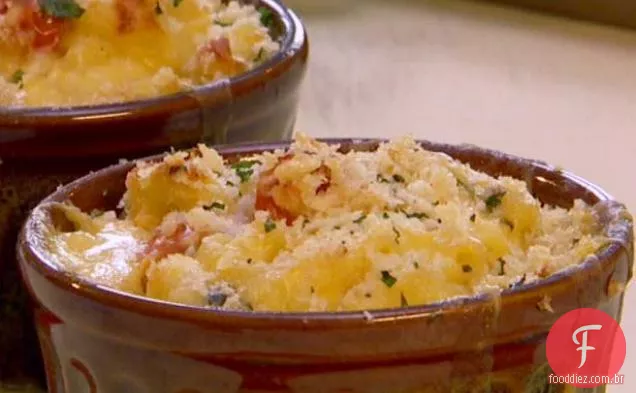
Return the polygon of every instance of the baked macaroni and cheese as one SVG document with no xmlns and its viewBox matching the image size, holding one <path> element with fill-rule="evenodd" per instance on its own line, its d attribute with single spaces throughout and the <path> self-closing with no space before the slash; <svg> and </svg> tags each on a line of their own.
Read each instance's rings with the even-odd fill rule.
<svg viewBox="0 0 636 393">
<path fill-rule="evenodd" d="M 0 106 L 65 106 L 90 105 L 135 100 L 174 93 L 247 71 L 272 56 L 279 48 L 279 44 L 273 40 L 269 32 L 274 16 L 267 8 L 243 5 L 235 0 L 225 4 L 218 0 L 0 0 Z"/>
<path fill-rule="evenodd" d="M 364 310 L 431 303 L 450 298 L 500 290 L 541 279 L 582 261 L 606 243 L 595 209 L 579 200 L 569 209 L 542 205 L 528 190 L 525 182 L 507 177 L 496 178 L 474 170 L 444 154 L 428 151 L 408 137 L 381 144 L 376 152 L 339 152 L 336 146 L 324 144 L 300 134 L 288 150 L 268 152 L 228 163 L 215 150 L 201 145 L 192 151 L 169 154 L 160 162 L 138 164 L 128 174 L 120 211 L 85 213 L 70 205 L 55 205 L 68 221 L 67 228 L 49 228 L 48 247 L 55 263 L 80 276 L 106 286 L 155 299 L 204 307 L 245 310 L 302 311 Z"/>
</svg>

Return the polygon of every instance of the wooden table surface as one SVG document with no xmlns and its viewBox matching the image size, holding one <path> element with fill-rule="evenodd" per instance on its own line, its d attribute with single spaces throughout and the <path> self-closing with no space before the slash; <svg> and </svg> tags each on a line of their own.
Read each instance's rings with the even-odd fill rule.
<svg viewBox="0 0 636 393">
<path fill-rule="evenodd" d="M 311 45 L 310 67 L 302 101 L 298 129 L 319 137 L 353 136 L 386 137 L 409 134 L 422 138 L 453 143 L 468 142 L 557 164 L 599 184 L 636 211 L 636 79 L 636 33 L 492 6 L 448 0 L 282 0 L 289 6 L 296 9 L 308 26 Z M 628 290 L 623 323 L 628 342 L 627 359 L 622 371 L 625 375 L 625 385 L 610 387 L 609 393 L 630 393 L 636 391 L 636 366 L 636 289 Z"/>
</svg>

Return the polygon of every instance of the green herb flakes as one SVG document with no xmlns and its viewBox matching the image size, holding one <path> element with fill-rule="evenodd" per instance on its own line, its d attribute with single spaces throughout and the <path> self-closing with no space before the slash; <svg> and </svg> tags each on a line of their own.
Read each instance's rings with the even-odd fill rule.
<svg viewBox="0 0 636 393">
<path fill-rule="evenodd" d="M 214 24 L 223 27 L 227 27 L 232 26 L 233 23 L 229 22 L 225 22 L 220 20 L 214 20 Z"/>
<path fill-rule="evenodd" d="M 260 21 L 264 26 L 270 28 L 274 21 L 274 16 L 272 12 L 272 11 L 265 7 L 260 7 L 259 6 L 258 11 L 260 15 Z"/>
<path fill-rule="evenodd" d="M 407 213 L 405 214 L 407 218 L 414 218 L 418 219 L 429 218 L 429 216 L 425 213 L 419 213 L 415 212 L 417 213 Z"/>
<path fill-rule="evenodd" d="M 23 83 L 24 71 L 20 69 L 18 69 L 13 73 L 9 79 L 9 82 L 14 84 L 18 84 L 21 89 L 23 87 Z"/>
<path fill-rule="evenodd" d="M 501 223 L 509 228 L 511 231 L 514 230 L 514 223 L 509 220 L 504 218 L 504 219 L 501 220 Z"/>
<path fill-rule="evenodd" d="M 240 161 L 232 165 L 232 167 L 237 175 L 240 179 L 242 184 L 248 181 L 254 172 L 253 166 L 260 163 L 259 161 L 251 160 L 246 160 L 244 161 Z"/>
<path fill-rule="evenodd" d="M 223 293 L 217 292 L 213 292 L 208 294 L 207 298 L 208 304 L 209 306 L 218 307 L 223 307 L 227 300 L 228 296 L 228 295 Z"/>
<path fill-rule="evenodd" d="M 207 210 L 217 209 L 220 210 L 224 210 L 226 206 L 223 203 L 219 202 L 213 202 L 212 204 L 204 206 L 204 209 Z"/>
<path fill-rule="evenodd" d="M 401 291 L 400 296 L 400 305 L 401 307 L 405 307 L 409 306 L 409 304 L 404 294 Z"/>
<path fill-rule="evenodd" d="M 464 264 L 463 266 L 462 264 L 462 271 L 465 273 L 471 273 L 473 270 L 472 266 L 468 264 Z"/>
<path fill-rule="evenodd" d="M 361 216 L 353 221 L 354 223 L 359 224 L 363 222 L 366 218 L 367 217 L 366 214 L 362 214 Z"/>
<path fill-rule="evenodd" d="M 389 183 L 389 180 L 388 180 L 381 175 L 382 174 L 377 174 L 376 181 L 380 183 Z"/>
<path fill-rule="evenodd" d="M 392 228 L 392 229 L 395 235 L 395 242 L 396 244 L 400 244 L 400 240 L 401 234 L 395 227 L 394 225 Z"/>
<path fill-rule="evenodd" d="M 173 5 L 175 8 L 179 7 L 183 0 L 173 0 Z"/>
<path fill-rule="evenodd" d="M 266 53 L 264 48 L 262 47 L 261 47 L 258 52 L 254 60 L 255 62 L 259 62 L 263 60 L 264 60 L 265 56 Z"/>
<path fill-rule="evenodd" d="M 157 1 L 154 8 L 155 14 L 160 15 L 164 14 L 163 13 L 163 11 L 159 2 Z"/>
<path fill-rule="evenodd" d="M 397 280 L 394 276 L 392 276 L 390 272 L 386 270 L 382 270 L 384 271 L 381 271 L 381 279 L 384 284 L 389 288 L 393 287 L 396 284 Z"/>
<path fill-rule="evenodd" d="M 84 14 L 85 10 L 74 0 L 38 0 L 40 9 L 44 14 L 55 18 L 64 19 L 78 19 Z"/>
<path fill-rule="evenodd" d="M 505 275 L 505 269 L 506 261 L 502 258 L 498 258 L 499 266 L 499 268 L 498 275 L 501 276 Z"/>
<path fill-rule="evenodd" d="M 400 183 L 404 183 L 405 181 L 404 177 L 398 174 L 394 174 L 392 177 L 395 182 Z"/>
<path fill-rule="evenodd" d="M 502 199 L 505 194 L 505 192 L 498 192 L 488 197 L 485 201 L 486 206 L 489 211 L 493 211 L 496 208 L 502 203 Z"/>
<path fill-rule="evenodd" d="M 525 272 L 520 279 L 519 279 L 515 282 L 509 285 L 509 288 L 512 289 L 516 288 L 523 285 L 526 281 L 527 278 Z"/>
<path fill-rule="evenodd" d="M 276 224 L 271 218 L 267 218 L 267 219 L 264 224 L 264 229 L 266 233 L 268 233 L 276 229 Z"/>
</svg>

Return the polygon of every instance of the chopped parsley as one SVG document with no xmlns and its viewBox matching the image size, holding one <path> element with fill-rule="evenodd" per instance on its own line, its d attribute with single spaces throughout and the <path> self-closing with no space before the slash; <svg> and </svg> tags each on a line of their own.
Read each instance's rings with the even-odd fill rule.
<svg viewBox="0 0 636 393">
<path fill-rule="evenodd" d="M 223 293 L 217 292 L 211 292 L 213 293 L 209 293 L 207 297 L 208 305 L 216 307 L 221 307 L 226 303 L 228 296 L 228 295 Z"/>
<path fill-rule="evenodd" d="M 472 196 L 474 196 L 475 192 L 472 187 L 471 187 L 460 179 L 456 177 L 456 181 L 458 186 L 464 188 L 466 192 L 470 194 Z"/>
<path fill-rule="evenodd" d="M 506 261 L 502 258 L 498 258 L 499 266 L 499 268 L 498 275 L 501 276 L 505 275 L 505 269 Z"/>
<path fill-rule="evenodd" d="M 489 211 L 492 211 L 502 203 L 502 199 L 505 194 L 505 192 L 498 192 L 488 197 L 485 201 L 486 206 Z"/>
<path fill-rule="evenodd" d="M 367 298 L 371 298 L 372 296 L 372 294 L 367 292 L 366 294 L 365 292 L 364 296 Z"/>
<path fill-rule="evenodd" d="M 513 289 L 518 287 L 524 284 L 526 280 L 526 274 L 524 273 L 520 279 L 513 283 L 509 285 L 509 288 Z"/>
<path fill-rule="evenodd" d="M 179 6 L 182 2 L 184 0 L 173 0 L 173 5 L 175 8 L 179 7 Z"/>
<path fill-rule="evenodd" d="M 272 12 L 272 11 L 265 7 L 260 7 L 259 6 L 258 11 L 260 15 L 260 21 L 264 26 L 270 28 L 274 20 L 274 16 Z"/>
<path fill-rule="evenodd" d="M 396 244 L 400 244 L 400 240 L 401 234 L 393 225 L 392 229 L 395 235 L 395 240 Z"/>
<path fill-rule="evenodd" d="M 259 161 L 251 160 L 246 160 L 244 161 L 240 161 L 232 165 L 232 167 L 237 175 L 240 179 L 242 184 L 248 181 L 253 173 L 254 173 L 253 166 L 260 163 Z"/>
<path fill-rule="evenodd" d="M 400 294 L 400 303 L 401 307 L 405 307 L 409 306 L 409 304 L 406 298 L 402 292 Z"/>
<path fill-rule="evenodd" d="M 341 226 L 340 225 L 336 225 L 335 227 L 334 225 L 334 230 L 340 230 L 341 228 Z"/>
<path fill-rule="evenodd" d="M 416 261 L 412 263 L 414 264 L 413 265 L 415 269 L 419 269 L 420 266 L 418 262 Z"/>
<path fill-rule="evenodd" d="M 224 27 L 232 26 L 233 23 L 231 22 L 226 22 L 216 19 L 218 20 L 214 20 L 214 24 L 219 26 Z"/>
<path fill-rule="evenodd" d="M 389 218 L 389 214 L 387 212 L 383 212 L 382 216 L 384 219 L 388 219 Z"/>
<path fill-rule="evenodd" d="M 381 279 L 384 284 L 388 287 L 390 288 L 394 286 L 397 281 L 397 279 L 393 276 L 392 276 L 390 272 L 386 270 L 382 270 L 384 271 L 381 271 Z"/>
<path fill-rule="evenodd" d="M 377 181 L 381 183 L 390 183 L 388 182 L 390 181 L 385 178 L 380 174 L 378 174 L 376 178 Z"/>
<path fill-rule="evenodd" d="M 394 174 L 392 177 L 395 182 L 400 183 L 404 183 L 405 181 L 404 177 L 398 174 Z"/>
<path fill-rule="evenodd" d="M 161 6 L 158 1 L 157 1 L 154 8 L 155 14 L 160 15 L 164 14 L 162 9 Z"/>
<path fill-rule="evenodd" d="M 474 212 L 469 218 L 471 222 L 475 222 L 476 218 L 476 214 Z"/>
<path fill-rule="evenodd" d="M 252 258 L 248 258 L 246 262 L 248 263 L 246 264 L 252 264 L 253 261 Z"/>
<path fill-rule="evenodd" d="M 310 286 L 310 293 L 313 294 L 315 293 L 315 290 L 314 286 Z"/>
<path fill-rule="evenodd" d="M 265 49 L 262 47 L 261 47 L 258 52 L 254 60 L 256 62 L 262 61 L 264 59 L 265 53 Z"/>
<path fill-rule="evenodd" d="M 226 206 L 223 203 L 219 202 L 213 202 L 212 204 L 204 206 L 204 209 L 207 210 L 217 209 L 220 210 L 224 210 Z"/>
<path fill-rule="evenodd" d="M 275 229 L 276 229 L 276 224 L 271 218 L 267 218 L 267 219 L 264 224 L 264 229 L 267 234 Z"/>
<path fill-rule="evenodd" d="M 468 264 L 464 264 L 463 266 L 462 264 L 462 271 L 465 273 L 469 273 L 473 271 L 473 270 L 472 266 Z"/>
<path fill-rule="evenodd" d="M 501 220 L 501 223 L 507 226 L 511 231 L 514 230 L 514 224 L 509 220 L 504 218 L 504 219 Z"/>
<path fill-rule="evenodd" d="M 230 181 L 226 181 L 226 185 L 232 187 L 234 186 L 234 183 Z"/>
<path fill-rule="evenodd" d="M 21 89 L 23 87 L 23 83 L 24 71 L 20 69 L 17 69 L 11 76 L 9 80 L 9 82 L 14 84 L 18 84 Z"/>
<path fill-rule="evenodd" d="M 361 216 L 353 221 L 354 223 L 359 224 L 363 222 L 366 218 L 367 217 L 366 214 L 362 214 Z"/>
<path fill-rule="evenodd" d="M 78 19 L 84 14 L 85 10 L 74 0 L 38 0 L 41 11 L 48 16 L 63 19 Z"/>
<path fill-rule="evenodd" d="M 419 213 L 415 212 L 417 213 L 405 213 L 406 217 L 409 218 L 415 218 L 419 219 L 428 218 L 430 217 L 425 213 Z"/>
<path fill-rule="evenodd" d="M 435 207 L 439 205 L 441 203 L 439 202 L 441 201 L 437 200 L 433 202 L 432 201 L 432 205 Z"/>
</svg>

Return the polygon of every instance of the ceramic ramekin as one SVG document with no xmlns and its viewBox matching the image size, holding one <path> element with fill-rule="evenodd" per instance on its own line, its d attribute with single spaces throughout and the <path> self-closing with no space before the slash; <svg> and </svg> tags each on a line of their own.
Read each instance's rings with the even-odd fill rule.
<svg viewBox="0 0 636 393">
<path fill-rule="evenodd" d="M 427 149 L 444 152 L 492 175 L 509 175 L 526 181 L 531 192 L 543 202 L 568 207 L 577 197 L 591 204 L 599 203 L 604 228 L 612 243 L 584 262 L 541 281 L 526 284 L 504 291 L 501 296 L 489 295 L 452 299 L 441 303 L 368 312 L 318 313 L 278 313 L 230 312 L 176 305 L 128 295 L 93 284 L 69 274 L 47 259 L 42 247 L 42 227 L 55 219 L 46 205 L 52 202 L 70 202 L 87 211 L 114 208 L 124 192 L 124 178 L 132 163 L 114 166 L 86 176 L 48 196 L 30 216 L 23 229 L 19 245 L 19 258 L 24 278 L 37 302 L 37 325 L 46 362 L 50 393 L 72 392 L 233 393 L 291 392 L 298 393 L 344 393 L 509 392 L 514 393 L 567 392 L 563 386 L 549 385 L 545 348 L 546 336 L 553 323 L 564 313 L 579 308 L 598 308 L 620 321 L 624 290 L 632 275 L 633 255 L 632 219 L 623 206 L 615 201 L 606 192 L 580 178 L 537 161 L 528 160 L 470 146 L 452 146 L 422 142 Z M 228 158 L 287 146 L 280 143 L 218 148 Z M 377 149 L 377 141 L 336 140 L 344 149 Z M 547 298 L 551 307 L 544 306 Z"/>
<path fill-rule="evenodd" d="M 301 84 L 305 74 L 308 56 L 308 42 L 305 30 L 298 16 L 275 0 L 261 0 L 251 2 L 269 8 L 274 16 L 272 31 L 281 43 L 281 50 L 268 61 L 252 70 L 228 80 L 201 87 L 195 91 L 139 101 L 89 107 L 0 109 L 0 303 L 0 334 L 0 386 L 7 381 L 17 382 L 37 378 L 44 381 L 37 343 L 24 290 L 20 285 L 14 254 L 17 233 L 27 212 L 42 198 L 59 186 L 88 172 L 117 162 L 120 158 L 134 158 L 204 142 L 209 143 L 232 143 L 248 141 L 273 141 L 290 138 L 295 120 Z"/>
</svg>

